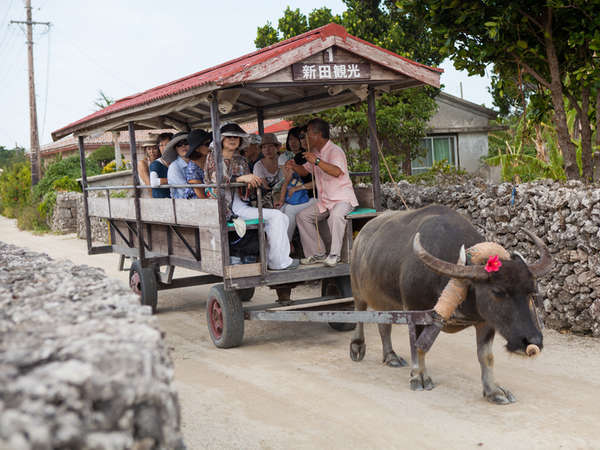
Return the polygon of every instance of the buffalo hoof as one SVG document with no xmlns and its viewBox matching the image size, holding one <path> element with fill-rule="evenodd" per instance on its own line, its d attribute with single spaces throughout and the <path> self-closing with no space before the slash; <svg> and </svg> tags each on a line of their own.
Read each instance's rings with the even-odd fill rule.
<svg viewBox="0 0 600 450">
<path fill-rule="evenodd" d="M 504 404 L 508 404 L 516 402 L 516 398 L 514 396 L 509 390 L 502 388 L 498 386 L 496 389 L 488 393 L 483 392 L 483 394 L 487 401 L 491 403 L 503 405 Z"/>
<path fill-rule="evenodd" d="M 352 340 L 350 344 L 350 356 L 352 360 L 357 362 L 360 361 L 364 358 L 366 350 L 366 345 L 364 340 Z"/>
<path fill-rule="evenodd" d="M 389 352 L 384 358 L 383 363 L 390 367 L 398 368 L 399 367 L 405 367 L 409 364 L 401 357 L 399 357 L 394 353 L 396 352 Z"/>
<path fill-rule="evenodd" d="M 429 376 L 421 374 L 417 374 L 410 377 L 410 386 L 411 390 L 415 391 L 432 390 L 435 386 Z"/>
</svg>

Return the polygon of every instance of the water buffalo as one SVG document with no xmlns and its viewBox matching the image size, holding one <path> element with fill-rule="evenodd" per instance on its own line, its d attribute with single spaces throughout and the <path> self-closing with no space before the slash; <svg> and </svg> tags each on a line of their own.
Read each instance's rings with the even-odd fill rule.
<svg viewBox="0 0 600 450">
<path fill-rule="evenodd" d="M 501 267 L 495 272 L 485 271 L 483 265 L 470 263 L 457 264 L 462 245 L 466 248 L 481 248 L 485 238 L 462 216 L 446 206 L 433 205 L 421 209 L 386 213 L 372 220 L 360 231 L 352 251 L 351 280 L 356 310 L 363 311 L 369 307 L 375 310 L 429 310 L 435 307 L 441 293 L 451 280 L 465 285 L 466 299 L 457 307 L 454 316 L 462 319 L 462 326 L 452 326 L 452 321 L 442 322 L 442 332 L 456 332 L 473 324 L 476 329 L 477 353 L 482 373 L 483 395 L 490 402 L 502 404 L 515 402 L 515 398 L 510 391 L 497 385 L 494 379 L 492 344 L 496 329 L 507 341 L 506 350 L 524 355 L 528 346 L 543 347 L 543 338 L 532 301 L 536 292 L 535 277 L 542 275 L 551 267 L 550 253 L 541 240 L 528 232 L 538 248 L 542 258 L 536 263 L 529 266 L 518 254 L 511 255 L 496 244 L 490 244 L 492 248 L 500 248 L 506 257 L 500 259 Z M 424 351 L 418 351 L 417 361 L 412 361 L 410 383 L 412 390 L 430 390 L 434 386 L 426 371 Z M 383 362 L 392 367 L 406 366 L 406 362 L 395 354 L 391 341 L 391 325 L 378 325 L 383 347 Z M 366 348 L 363 324 L 359 324 L 351 340 L 350 355 L 355 362 L 363 359 Z M 422 333 L 424 326 L 417 326 L 417 337 Z"/>
</svg>

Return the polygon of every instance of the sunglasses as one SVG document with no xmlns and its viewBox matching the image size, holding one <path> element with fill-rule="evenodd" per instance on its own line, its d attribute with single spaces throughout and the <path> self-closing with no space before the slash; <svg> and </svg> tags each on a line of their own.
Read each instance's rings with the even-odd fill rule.
<svg viewBox="0 0 600 450">
<path fill-rule="evenodd" d="M 183 141 L 178 142 L 175 147 L 177 148 L 183 146 L 188 145 L 188 141 L 187 140 L 183 140 Z"/>
</svg>

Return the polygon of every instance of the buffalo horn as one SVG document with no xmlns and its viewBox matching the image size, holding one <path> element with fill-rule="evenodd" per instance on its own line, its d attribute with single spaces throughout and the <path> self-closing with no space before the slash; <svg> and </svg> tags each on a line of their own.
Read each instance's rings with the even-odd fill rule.
<svg viewBox="0 0 600 450">
<path fill-rule="evenodd" d="M 528 265 L 528 268 L 534 277 L 538 278 L 546 274 L 552 267 L 552 258 L 548 248 L 541 239 L 527 229 L 522 229 L 522 231 L 528 235 L 535 244 L 541 256 L 540 260 L 533 264 Z"/>
<path fill-rule="evenodd" d="M 439 259 L 427 252 L 422 246 L 420 242 L 420 233 L 417 233 L 413 240 L 413 250 L 415 254 L 429 269 L 438 274 L 452 278 L 472 280 L 486 280 L 489 278 L 489 274 L 484 270 L 484 266 L 479 265 L 469 266 L 459 265 Z"/>
</svg>

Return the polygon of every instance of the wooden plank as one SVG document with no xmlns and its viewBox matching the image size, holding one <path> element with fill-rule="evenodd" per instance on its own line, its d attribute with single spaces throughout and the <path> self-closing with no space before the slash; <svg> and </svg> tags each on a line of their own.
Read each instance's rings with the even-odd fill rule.
<svg viewBox="0 0 600 450">
<path fill-rule="evenodd" d="M 205 249 L 201 249 L 201 263 L 202 271 L 208 273 L 215 275 L 223 276 L 222 261 L 221 251 L 217 252 L 211 251 Z"/>
<path fill-rule="evenodd" d="M 177 220 L 177 224 L 204 227 L 219 227 L 218 214 L 218 203 L 216 199 L 175 199 L 175 204 Z"/>
<path fill-rule="evenodd" d="M 128 220 L 135 220 L 135 211 L 134 204 L 132 199 L 124 198 L 112 198 L 111 201 L 111 213 L 113 218 L 123 219 Z"/>
<path fill-rule="evenodd" d="M 142 198 L 140 201 L 142 220 L 144 221 L 151 222 L 167 223 L 171 224 L 174 223 L 174 215 L 173 211 L 172 200 L 168 198 Z"/>
<path fill-rule="evenodd" d="M 335 44 L 346 50 L 360 55 L 376 63 L 383 64 L 389 68 L 397 71 L 404 75 L 435 87 L 440 87 L 440 79 L 441 73 L 422 65 L 411 62 L 360 41 L 353 39 L 349 36 L 344 39 L 335 36 L 334 39 Z"/>
<path fill-rule="evenodd" d="M 349 303 L 354 301 L 354 297 L 344 297 L 346 298 L 341 298 L 330 300 L 305 304 L 299 304 L 279 307 L 271 308 L 267 309 L 267 311 L 286 311 L 302 309 L 306 309 L 319 306 L 335 305 L 336 304 Z"/>
<path fill-rule="evenodd" d="M 253 263 L 249 264 L 243 264 L 229 265 L 225 266 L 225 277 L 232 279 L 235 278 L 243 278 L 248 277 L 257 276 L 261 275 L 261 263 Z"/>
<path fill-rule="evenodd" d="M 219 227 L 200 227 L 200 242 L 201 262 L 203 271 L 216 275 L 223 276 L 223 268 L 221 250 L 221 233 Z"/>
</svg>

